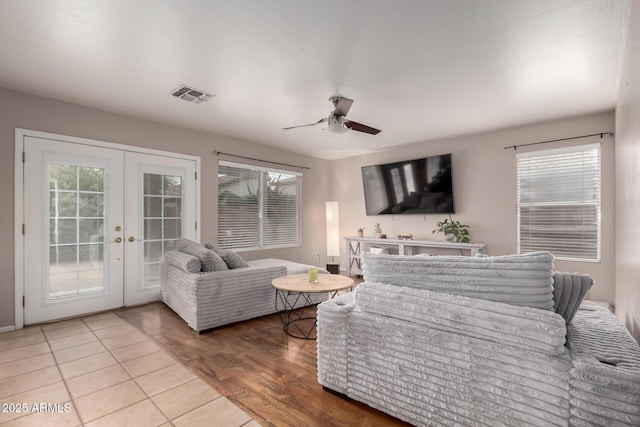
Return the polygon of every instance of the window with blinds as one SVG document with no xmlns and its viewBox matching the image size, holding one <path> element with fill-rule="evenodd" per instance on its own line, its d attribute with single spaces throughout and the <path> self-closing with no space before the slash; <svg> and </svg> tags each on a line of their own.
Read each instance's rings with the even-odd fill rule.
<svg viewBox="0 0 640 427">
<path fill-rule="evenodd" d="M 594 144 L 555 150 L 549 150 L 517 155 L 517 190 L 518 252 L 549 251 L 558 259 L 564 260 L 596 262 L 600 260 L 601 187 L 600 144 Z"/>
<path fill-rule="evenodd" d="M 301 173 L 289 171 L 282 171 L 230 162 L 220 161 L 218 169 L 218 245 L 222 248 L 242 250 L 300 246 L 300 226 L 299 215 L 301 179 Z"/>
</svg>

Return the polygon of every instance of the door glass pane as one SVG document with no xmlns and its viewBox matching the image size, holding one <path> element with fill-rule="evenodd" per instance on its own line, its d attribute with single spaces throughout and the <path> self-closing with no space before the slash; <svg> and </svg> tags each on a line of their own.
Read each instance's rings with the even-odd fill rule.
<svg viewBox="0 0 640 427">
<path fill-rule="evenodd" d="M 181 206 L 181 198 L 171 197 L 165 197 L 164 200 L 163 213 L 165 218 L 179 218 L 182 211 Z"/>
<path fill-rule="evenodd" d="M 74 191 L 77 190 L 77 167 L 68 165 L 56 164 L 51 164 L 49 177 L 50 189 L 59 191 L 70 190 Z"/>
<path fill-rule="evenodd" d="M 49 199 L 50 203 L 49 216 L 49 270 L 48 291 L 50 301 L 75 297 L 86 294 L 103 292 L 105 275 L 104 266 L 104 169 L 82 166 L 51 163 L 49 167 Z"/>
<path fill-rule="evenodd" d="M 162 207 L 162 196 L 145 196 L 144 205 L 144 212 L 145 210 L 144 216 L 150 218 L 156 218 L 161 217 Z"/>
<path fill-rule="evenodd" d="M 51 212 L 55 212 L 57 217 L 75 217 L 76 213 L 76 209 L 77 205 L 76 200 L 77 195 L 75 191 L 72 192 L 61 190 L 57 191 L 50 191 L 50 206 Z"/>
<path fill-rule="evenodd" d="M 168 196 L 175 196 L 180 197 L 182 194 L 182 177 L 178 176 L 173 176 L 163 175 L 163 195 Z"/>
<path fill-rule="evenodd" d="M 104 170 L 99 168 L 85 167 L 78 167 L 79 181 L 79 187 L 80 191 L 102 193 L 104 192 Z"/>
<path fill-rule="evenodd" d="M 166 219 L 162 222 L 164 223 L 163 231 L 164 239 L 178 239 L 181 235 L 181 219 Z"/>
<path fill-rule="evenodd" d="M 153 240 L 162 240 L 162 219 L 144 218 L 144 241 Z M 159 216 L 162 214 L 158 214 Z"/>
<path fill-rule="evenodd" d="M 103 240 L 102 232 L 103 226 L 103 219 L 79 219 L 79 243 L 89 243 L 102 242 Z"/>
<path fill-rule="evenodd" d="M 144 257 L 145 263 L 159 263 L 161 259 L 162 255 L 162 241 L 150 241 L 144 243 Z"/>
<path fill-rule="evenodd" d="M 98 218 L 102 217 L 104 210 L 104 198 L 102 194 L 94 193 L 80 193 L 79 196 L 80 197 L 79 204 L 79 216 L 83 217 L 92 218 Z"/>
<path fill-rule="evenodd" d="M 183 235 L 183 211 L 182 207 L 183 181 L 182 176 L 143 173 L 143 216 L 144 265 L 143 274 L 143 286 L 159 286 L 160 264 L 163 255 L 167 252 L 175 249 L 177 239 Z"/>
<path fill-rule="evenodd" d="M 152 174 L 148 174 L 144 173 L 144 195 L 162 195 L 162 175 Z"/>
</svg>

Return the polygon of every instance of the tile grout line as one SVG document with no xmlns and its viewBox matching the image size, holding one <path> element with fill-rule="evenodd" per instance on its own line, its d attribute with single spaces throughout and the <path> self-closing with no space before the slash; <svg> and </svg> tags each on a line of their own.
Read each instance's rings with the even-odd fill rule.
<svg viewBox="0 0 640 427">
<path fill-rule="evenodd" d="M 191 410 L 186 412 L 170 421 L 172 422 L 177 419 L 202 407 L 207 404 L 215 401 L 222 397 L 223 397 L 233 405 L 249 416 L 250 420 L 238 427 L 243 427 L 247 424 L 253 421 L 261 425 L 258 421 L 252 414 L 253 411 L 248 407 L 245 409 L 241 406 L 233 401 L 224 394 L 220 392 L 199 375 L 197 370 L 194 370 L 187 366 L 178 359 L 171 350 L 166 348 L 162 343 L 157 341 L 127 321 L 127 319 L 114 311 L 114 314 L 131 326 L 145 335 L 148 339 L 156 344 L 175 361 L 186 368 L 190 372 L 203 382 L 210 388 L 220 395 L 220 396 Z M 282 328 L 281 322 L 273 320 Z M 303 345 L 307 345 L 306 341 Z"/>
<path fill-rule="evenodd" d="M 125 408 L 139 403 L 139 401 L 97 418 L 86 422 L 83 419 L 76 403 L 76 400 L 73 396 L 67 384 L 67 380 L 63 375 L 60 369 L 60 364 L 55 356 L 55 354 L 49 345 L 49 341 L 44 330 L 43 332 L 47 344 L 48 344 L 57 367 L 65 387 L 78 416 L 80 422 L 80 426 L 85 426 L 87 423 L 95 421 L 103 417 L 107 416 Z M 110 349 L 106 347 L 102 341 L 95 333 L 91 326 L 85 322 L 84 318 L 79 318 L 83 325 L 87 327 L 90 333 L 94 335 L 96 339 L 113 358 L 122 369 L 126 372 L 129 377 L 130 378 L 126 380 L 102 389 L 101 390 L 104 390 L 123 383 L 130 380 L 135 380 L 121 363 L 115 356 Z M 92 356 L 91 354 L 77 359 L 70 360 L 63 363 L 71 362 Z M 95 370 L 69 379 L 77 378 L 95 371 Z M 79 396 L 79 398 L 89 395 L 100 390 L 98 390 L 83 396 Z M 68 348 L 72 348 L 77 346 L 66 347 Z M 149 397 L 146 392 L 142 391 Z M 101 368 L 97 370 L 104 369 L 105 368 Z"/>
<path fill-rule="evenodd" d="M 86 326 L 96 337 L 100 343 L 111 356 L 126 373 L 129 377 L 129 379 L 116 384 L 111 385 L 98 391 L 106 390 L 107 389 L 131 380 L 133 380 L 136 385 L 142 389 L 129 372 L 122 364 L 122 363 L 113 353 L 102 341 L 95 333 L 95 332 L 87 322 L 86 324 L 85 318 L 81 318 L 81 320 Z M 87 423 L 96 421 L 102 418 L 106 417 L 119 411 L 137 404 L 143 401 L 145 399 L 138 401 L 101 416 L 95 419 L 85 422 L 81 420 L 83 426 L 85 426 Z M 149 398 L 148 394 L 143 390 L 142 390 L 145 395 Z M 93 392 L 86 395 L 87 396 L 95 392 Z M 115 314 L 111 311 L 110 313 Z M 119 316 L 116 317 L 120 318 Z"/>
<path fill-rule="evenodd" d="M 52 356 L 57 368 L 57 363 L 50 346 L 49 346 L 48 342 L 44 333 L 40 327 L 41 333 L 42 333 L 46 343 L 49 348 L 49 352 Z M 35 372 L 52 367 L 52 366 L 47 367 L 33 371 L 26 372 L 10 377 L 4 378 L 2 379 L 13 378 L 25 374 Z M 32 413 L 23 412 L 23 415 L 17 417 L 9 420 L 6 423 L 16 420 L 32 415 Z M 17 393 L 8 397 L 14 396 L 18 394 L 21 394 L 25 392 L 33 391 L 46 386 L 40 386 L 33 389 L 27 390 L 23 392 Z M 29 359 L 41 356 L 48 353 L 43 353 L 22 359 Z M 11 363 L 16 361 L 8 361 L 0 365 L 1 366 L 7 363 Z M 26 346 L 22 346 L 17 348 L 27 347 Z M 5 425 L 5 422 L 1 423 Z"/>
<path fill-rule="evenodd" d="M 52 348 L 51 347 L 49 340 L 44 330 L 43 331 L 41 327 L 41 331 L 49 348 L 57 370 L 68 395 L 72 406 L 75 410 L 78 419 L 80 423 L 79 426 L 84 426 L 78 410 L 72 395 L 68 387 L 65 379 L 60 369 L 60 365 Z"/>
<path fill-rule="evenodd" d="M 158 342 L 134 326 L 130 325 L 133 327 L 145 336 L 149 340 L 155 344 L 178 364 L 182 366 L 195 376 L 197 380 L 201 381 L 208 387 L 216 392 L 219 396 L 192 409 L 182 414 L 171 419 L 167 418 L 172 425 L 174 425 L 173 421 L 197 410 L 206 405 L 216 401 L 221 398 L 227 398 L 221 393 L 201 378 L 198 374 L 178 360 Z M 166 390 L 156 395 L 158 395 L 181 386 L 194 380 L 191 380 Z M 250 420 L 238 427 L 242 427 L 255 420 L 253 417 L 248 414 L 250 416 Z M 114 312 L 115 315 L 129 325 L 131 324 Z M 229 400 L 229 402 L 241 410 L 242 410 L 239 406 Z M 154 401 L 150 395 L 149 398 L 157 408 L 157 406 Z M 167 415 L 159 408 L 158 408 L 163 415 Z M 158 370 L 152 372 L 159 371 Z"/>
<path fill-rule="evenodd" d="M 142 388 L 138 382 L 123 365 L 124 362 L 122 362 L 113 354 L 111 350 L 105 346 L 105 348 L 125 371 L 147 397 L 147 398 L 168 421 L 173 425 L 173 421 L 202 407 L 203 406 L 215 401 L 224 396 L 207 383 L 203 381 L 207 386 L 216 392 L 219 396 L 196 407 L 178 416 L 171 419 L 159 408 L 153 398 L 153 397 L 174 389 L 195 380 L 202 381 L 200 377 L 185 366 L 158 344 L 159 351 L 139 356 L 125 361 L 135 360 L 149 355 L 155 353 L 163 352 L 169 356 L 175 362 L 173 363 L 183 367 L 195 376 L 195 378 L 180 384 L 176 385 L 153 396 L 151 396 Z M 115 312 L 111 312 L 128 325 L 132 326 L 135 330 L 145 336 L 147 340 L 157 345 L 155 341 L 134 326 L 129 324 L 126 320 L 119 316 Z M 138 401 L 96 419 L 96 420 L 105 417 L 114 413 L 142 402 L 143 401 Z M 156 372 L 167 367 L 162 367 L 146 373 L 141 376 Z M 94 330 L 87 324 L 87 327 L 95 334 Z M 99 341 L 103 344 L 101 339 L 96 335 Z M 134 345 L 138 343 L 127 344 L 130 345 Z M 125 334 L 120 334 L 116 336 L 124 335 Z M 117 347 L 122 348 L 127 346 Z M 249 422 L 252 422 L 253 417 Z"/>
<path fill-rule="evenodd" d="M 201 378 L 198 374 L 178 360 L 159 343 L 137 328 L 113 311 L 108 311 L 126 324 L 130 326 L 137 332 L 144 336 L 145 340 L 128 344 L 112 349 L 108 348 L 100 337 L 96 333 L 97 330 L 108 328 L 108 326 L 94 330 L 90 324 L 85 319 L 92 316 L 81 317 L 77 318 L 82 326 L 86 327 L 88 331 L 81 331 L 77 333 L 53 339 L 49 339 L 47 332 L 80 326 L 77 324 L 49 330 L 46 331 L 38 324 L 39 332 L 44 337 L 44 341 L 47 345 L 49 352 L 38 355 L 28 357 L 27 359 L 44 355 L 50 354 L 66 391 L 77 416 L 79 422 L 78 426 L 84 426 L 88 423 L 94 422 L 108 416 L 145 401 L 149 400 L 156 409 L 163 415 L 167 422 L 173 425 L 175 420 L 200 409 L 204 406 L 216 401 L 225 396 Z M 79 409 L 68 385 L 67 381 L 106 368 L 101 368 L 66 379 L 60 367 L 61 364 L 51 346 L 51 342 L 60 339 L 70 338 L 77 335 L 85 334 L 90 332 L 94 336 L 104 349 L 126 373 L 129 378 L 125 380 L 109 386 L 78 397 L 81 398 L 96 392 L 107 389 L 132 380 L 142 391 L 146 397 L 143 399 L 91 420 L 85 422 L 80 413 Z M 123 363 L 142 358 L 160 352 L 165 353 L 173 362 L 170 366 L 174 364 L 183 367 L 195 377 L 182 383 L 175 385 L 152 396 L 147 393 L 132 374 L 125 367 Z M 201 404 L 171 419 L 162 410 L 152 398 L 194 381 L 200 381 L 217 394 L 217 397 Z M 158 346 L 159 350 L 146 354 L 138 356 L 123 362 L 118 359 L 112 351 L 118 349 L 143 342 L 148 341 Z M 35 372 L 54 367 L 53 365 L 32 371 L 25 372 L 8 378 Z M 167 365 L 139 375 L 139 377 L 156 372 L 167 367 Z M 85 356 L 75 359 L 69 360 L 63 363 L 68 363 L 80 360 L 84 358 L 94 356 L 94 354 Z M 59 351 L 91 343 L 91 342 L 74 345 L 56 350 Z M 243 427 L 256 420 L 247 413 L 250 419 L 245 423 L 238 426 Z M 35 390 L 57 383 L 54 383 L 23 391 L 18 394 Z M 23 418 L 32 414 L 27 413 L 14 419 L 16 420 Z M 111 336 L 105 338 L 110 338 L 127 334 L 128 332 Z M 26 344 L 14 348 L 20 348 L 36 344 Z M 234 402 L 228 401 L 233 405 L 242 411 Z M 18 337 L 14 339 L 24 338 Z"/>
<path fill-rule="evenodd" d="M 102 341 L 103 340 L 96 335 L 96 337 L 109 353 L 116 361 L 119 365 L 127 374 L 131 378 L 128 380 L 133 380 L 136 385 L 140 388 L 147 398 L 140 401 L 135 402 L 110 413 L 102 415 L 102 416 L 94 420 L 91 420 L 91 422 L 98 420 L 102 418 L 113 414 L 117 412 L 135 405 L 145 400 L 149 400 L 154 406 L 167 420 L 169 423 L 173 424 L 171 419 L 160 409 L 152 398 L 140 385 L 136 379 L 136 377 L 132 376 L 130 372 L 123 366 L 123 362 L 121 361 L 113 354 L 112 349 L 107 348 Z M 111 312 L 119 319 L 128 325 L 130 324 L 123 319 L 114 312 Z M 95 334 L 94 329 L 82 319 L 83 323 L 85 323 L 88 328 Z M 146 339 L 152 342 L 148 336 L 140 331 L 134 327 L 136 331 L 144 335 Z M 147 356 L 149 354 L 140 356 L 127 360 L 127 361 L 136 359 Z M 159 368 L 155 370 L 145 373 L 145 375 L 149 373 L 155 372 L 164 368 Z M 138 343 L 133 343 L 120 347 L 116 348 L 121 348 L 125 347 L 129 345 L 134 345 Z M 171 357 L 176 364 L 180 364 L 182 366 L 175 358 Z M 161 347 L 158 352 L 164 351 Z M 125 335 L 123 334 L 116 335 L 116 336 Z M 152 354 L 157 352 L 152 352 Z M 172 387 L 172 389 L 176 387 Z M 122 383 L 117 384 L 123 384 Z"/>
<path fill-rule="evenodd" d="M 23 375 L 27 375 L 32 373 L 36 373 L 48 369 L 52 368 L 54 366 L 49 366 L 38 369 L 32 371 L 24 372 L 14 375 L 2 378 L 0 381 L 3 381 Z M 52 384 L 49 384 L 44 386 L 40 386 L 23 390 L 17 393 L 10 394 L 6 396 L 2 397 L 2 399 L 7 399 L 12 397 L 16 395 L 26 393 L 37 389 L 43 387 L 45 387 Z M 26 360 L 38 357 L 48 353 L 39 354 L 23 358 L 22 360 Z M 0 368 L 1 367 L 6 364 L 11 363 L 18 361 L 19 360 L 14 360 L 10 361 L 7 361 L 0 364 Z M 10 349 L 11 350 L 18 348 L 23 348 L 33 344 L 28 344 L 21 346 Z M 45 340 L 41 342 L 46 342 L 46 338 L 40 329 L 40 332 Z M 3 350 L 1 353 L 8 350 Z M 31 414 L 25 414 L 26 416 Z M 32 335 L 37 335 L 35 334 L 29 334 Z M 22 338 L 21 336 L 17 339 Z"/>
</svg>

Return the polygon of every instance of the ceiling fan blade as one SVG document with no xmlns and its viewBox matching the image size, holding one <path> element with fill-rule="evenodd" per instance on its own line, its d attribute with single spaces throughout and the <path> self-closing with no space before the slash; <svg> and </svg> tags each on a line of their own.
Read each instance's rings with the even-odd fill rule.
<svg viewBox="0 0 640 427">
<path fill-rule="evenodd" d="M 336 116 L 346 116 L 351 107 L 352 103 L 353 105 L 353 100 L 347 98 L 341 97 L 334 97 L 337 101 L 335 105 L 335 109 L 333 113 Z"/>
<path fill-rule="evenodd" d="M 318 122 L 309 124 L 295 126 L 283 128 L 283 130 L 287 130 L 301 127 L 314 126 L 321 123 L 329 121 L 328 120 L 328 118 L 322 118 L 324 119 L 320 119 Z"/>
<path fill-rule="evenodd" d="M 364 125 L 360 123 L 345 119 L 343 123 L 347 127 L 352 130 L 358 131 L 374 135 L 376 135 L 381 131 L 377 129 Z"/>
</svg>

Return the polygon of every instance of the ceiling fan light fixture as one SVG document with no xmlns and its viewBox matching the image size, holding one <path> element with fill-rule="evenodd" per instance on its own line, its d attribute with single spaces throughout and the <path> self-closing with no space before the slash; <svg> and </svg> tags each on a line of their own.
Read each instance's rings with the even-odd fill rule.
<svg viewBox="0 0 640 427">
<path fill-rule="evenodd" d="M 288 127 L 283 128 L 283 130 L 288 130 L 302 127 L 315 126 L 322 123 L 326 125 L 322 130 L 335 135 L 348 133 L 350 131 L 359 132 L 371 135 L 377 135 L 381 130 L 345 118 L 351 107 L 353 100 L 338 96 L 334 96 L 328 99 L 335 107 L 334 111 L 330 113 L 328 117 L 325 117 L 314 123 Z"/>
<path fill-rule="evenodd" d="M 328 125 L 324 130 L 328 132 L 328 133 L 337 134 L 342 134 L 346 133 L 351 129 L 347 128 L 341 119 L 334 117 L 330 117 L 328 123 Z"/>
</svg>

